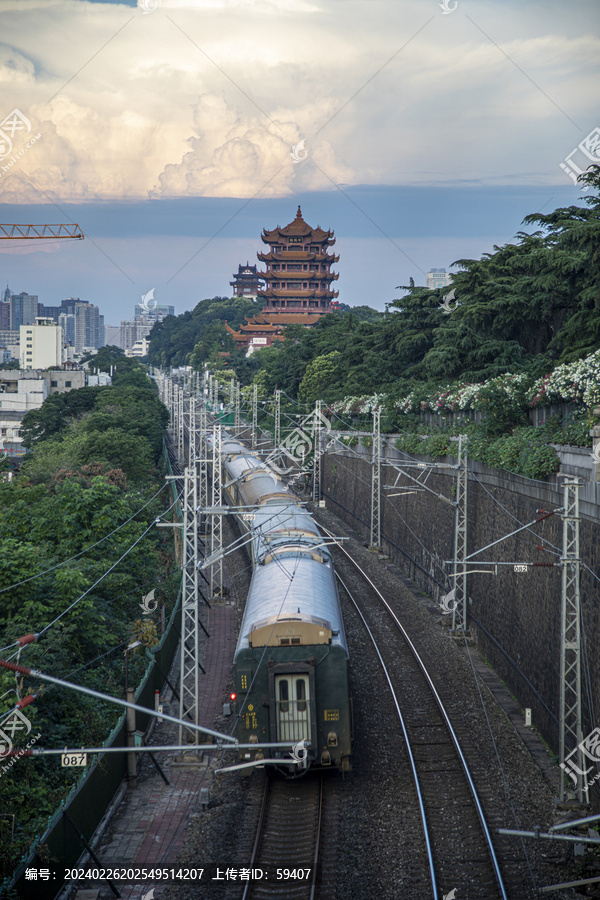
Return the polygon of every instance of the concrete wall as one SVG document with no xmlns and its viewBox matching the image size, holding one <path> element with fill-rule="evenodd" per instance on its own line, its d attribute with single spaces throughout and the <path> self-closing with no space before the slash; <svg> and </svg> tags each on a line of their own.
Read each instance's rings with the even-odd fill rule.
<svg viewBox="0 0 600 900">
<path fill-rule="evenodd" d="M 498 566 L 498 574 L 470 575 L 468 588 L 471 629 L 482 652 L 524 707 L 532 707 L 533 721 L 556 753 L 558 749 L 557 719 L 559 711 L 561 568 L 529 568 L 526 573 L 516 574 L 511 566 Z M 451 587 L 447 575 L 452 569 L 443 562 L 453 557 L 454 507 L 423 490 L 405 494 L 416 487 L 403 475 L 394 489 L 385 491 L 382 503 L 382 533 L 384 550 L 426 591 L 438 600 Z M 537 517 L 536 509 L 552 510 L 564 505 L 559 476 L 536 481 L 470 462 L 468 489 L 468 553 L 481 548 Z M 370 449 L 359 446 L 352 450 L 327 453 L 323 460 L 323 484 L 327 507 L 369 538 L 371 480 Z M 558 556 L 536 549 L 542 536 L 560 553 L 562 542 L 562 520 L 557 514 L 474 558 L 525 563 L 558 561 Z M 600 714 L 600 699 L 597 688 L 600 683 L 600 583 L 582 566 L 581 589 L 584 633 L 590 681 L 596 697 L 595 721 Z M 581 559 L 596 575 L 600 574 L 600 510 L 597 484 L 587 480 L 582 488 L 581 519 Z M 454 471 L 440 468 L 429 473 L 426 486 L 448 498 L 454 498 Z M 387 465 L 382 471 L 382 484 L 394 484 L 398 472 Z M 407 457 L 388 446 L 386 458 L 399 464 L 400 457 Z M 588 711 L 584 724 L 584 735 L 595 725 Z M 591 476 L 590 451 L 582 451 L 587 457 Z M 415 477 L 420 470 L 411 468 L 406 470 Z M 585 471 L 585 458 L 576 460 Z"/>
</svg>

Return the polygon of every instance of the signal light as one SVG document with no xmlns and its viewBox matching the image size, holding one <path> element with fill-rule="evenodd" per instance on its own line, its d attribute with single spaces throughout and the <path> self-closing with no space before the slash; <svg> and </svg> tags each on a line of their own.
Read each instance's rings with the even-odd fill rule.
<svg viewBox="0 0 600 900">
<path fill-rule="evenodd" d="M 237 697 L 237 695 L 235 692 L 231 692 L 229 696 L 229 697 L 231 701 L 235 701 Z"/>
</svg>

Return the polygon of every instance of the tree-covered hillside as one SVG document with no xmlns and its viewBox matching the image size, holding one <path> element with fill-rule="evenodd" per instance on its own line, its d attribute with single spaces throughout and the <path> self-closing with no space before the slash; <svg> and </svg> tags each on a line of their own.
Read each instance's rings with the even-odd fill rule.
<svg viewBox="0 0 600 900">
<path fill-rule="evenodd" d="M 22 651 L 21 662 L 57 676 L 115 696 L 124 696 L 126 646 L 138 639 L 142 644 L 129 654 L 129 683 L 137 685 L 146 667 L 145 649 L 158 641 L 157 622 L 140 618 L 140 598 L 152 588 L 168 614 L 175 602 L 180 575 L 172 553 L 171 536 L 156 528 L 155 521 L 171 503 L 161 467 L 161 446 L 168 413 L 140 362 L 126 359 L 121 351 L 104 349 L 94 360 L 94 365 L 105 369 L 107 358 L 115 367 L 113 386 L 88 388 L 50 396 L 40 409 L 26 414 L 22 429 L 31 452 L 23 462 L 17 475 L 7 482 L 0 478 L 0 633 L 5 657 L 13 658 L 18 651 L 14 644 L 21 636 L 36 632 L 40 639 Z M 81 772 L 61 768 L 60 758 L 26 759 L 3 757 L 0 768 L 0 806 L 12 814 L 0 820 L 0 884 L 12 871 Z M 98 746 L 104 741 L 121 714 L 120 708 L 53 686 L 40 684 L 36 702 L 25 709 L 34 734 L 41 733 L 40 745 L 49 747 Z M 0 720 L 4 719 L 33 683 L 3 669 L 0 675 Z M 18 732 L 13 738 L 16 748 L 25 746 L 27 738 Z"/>
</svg>

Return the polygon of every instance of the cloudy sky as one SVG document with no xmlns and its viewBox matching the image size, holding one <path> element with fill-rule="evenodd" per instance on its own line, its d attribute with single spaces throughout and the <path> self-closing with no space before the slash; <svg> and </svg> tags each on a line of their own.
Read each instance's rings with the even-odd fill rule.
<svg viewBox="0 0 600 900">
<path fill-rule="evenodd" d="M 77 0 L 0 0 L 0 222 L 78 222 L 87 237 L 83 242 L 0 242 L 0 283 L 35 294 L 50 306 L 71 295 L 98 303 L 110 324 L 129 317 L 140 296 L 154 286 L 156 299 L 183 311 L 205 297 L 226 294 L 237 263 L 256 260 L 262 228 L 290 222 L 299 203 L 309 224 L 335 229 L 337 241 L 340 301 L 384 307 L 412 277 L 423 284 L 426 271 L 464 257 L 476 257 L 513 238 L 527 213 L 581 202 L 582 193 L 560 165 L 582 168 L 600 155 L 591 134 L 600 126 L 600 7 L 596 0 L 305 0 L 140 0 L 136 3 Z"/>
</svg>

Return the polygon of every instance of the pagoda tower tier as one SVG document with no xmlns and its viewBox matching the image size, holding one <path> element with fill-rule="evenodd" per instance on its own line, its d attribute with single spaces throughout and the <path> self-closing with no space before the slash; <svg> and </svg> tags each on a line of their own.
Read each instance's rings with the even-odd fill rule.
<svg viewBox="0 0 600 900">
<path fill-rule="evenodd" d="M 259 261 L 266 263 L 266 271 L 259 273 L 266 284 L 256 293 L 265 300 L 262 315 L 289 313 L 311 316 L 332 313 L 331 302 L 340 293 L 332 290 L 332 282 L 338 279 L 339 274 L 331 271 L 331 265 L 339 260 L 339 256 L 327 251 L 336 242 L 332 231 L 311 227 L 303 220 L 300 205 L 294 220 L 286 226 L 270 230 L 264 229 L 260 239 L 271 248 L 266 252 L 257 254 Z"/>
</svg>

